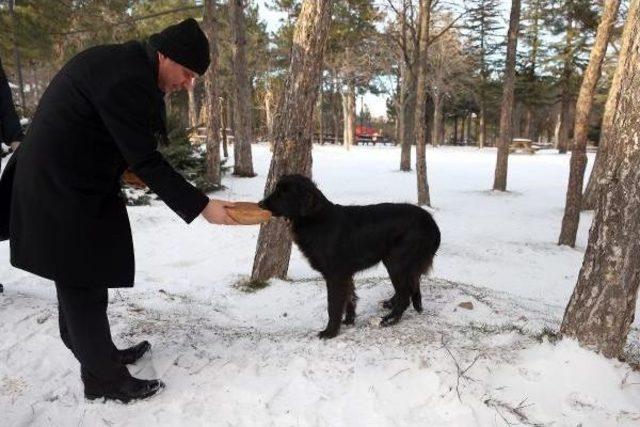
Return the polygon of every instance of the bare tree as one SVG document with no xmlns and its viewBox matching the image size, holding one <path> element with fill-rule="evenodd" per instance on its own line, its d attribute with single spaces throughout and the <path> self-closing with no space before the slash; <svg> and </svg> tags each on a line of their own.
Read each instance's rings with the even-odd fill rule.
<svg viewBox="0 0 640 427">
<path fill-rule="evenodd" d="M 513 127 L 512 121 L 514 100 L 515 70 L 516 56 L 521 4 L 521 0 L 512 0 L 507 46 L 507 55 L 505 68 L 503 97 L 501 110 L 500 127 L 500 134 L 493 189 L 500 191 L 506 191 L 509 150 L 510 144 L 512 139 Z"/>
<path fill-rule="evenodd" d="M 418 69 L 417 76 L 416 108 L 415 113 L 416 137 L 416 165 L 418 205 L 424 205 L 431 206 L 427 172 L 426 158 L 427 118 L 427 82 L 428 48 L 429 35 L 431 16 L 431 6 L 432 0 L 420 0 L 419 19 Z"/>
<path fill-rule="evenodd" d="M 636 100 L 640 97 L 640 17 L 638 12 L 640 0 L 632 0 L 624 32 L 621 52 L 624 59 L 618 66 L 620 95 L 613 114 L 611 127 L 607 133 L 608 154 L 606 158 L 606 173 L 596 210 L 583 263 L 574 292 L 566 309 L 561 327 L 561 333 L 577 339 L 581 344 L 600 352 L 607 357 L 620 357 L 635 314 L 637 294 L 640 283 L 640 229 L 640 185 L 640 108 Z"/>
<path fill-rule="evenodd" d="M 569 182 L 567 190 L 564 215 L 558 244 L 574 247 L 576 239 L 580 216 L 583 183 L 587 160 L 586 153 L 587 136 L 589 120 L 589 116 L 593 103 L 595 89 L 601 74 L 601 68 L 606 52 L 609 41 L 617 16 L 621 0 L 606 0 L 601 21 L 597 30 L 595 42 L 590 55 L 589 64 L 584 75 L 576 107 L 574 139 L 571 157 Z"/>
<path fill-rule="evenodd" d="M 215 0 L 205 0 L 204 7 L 203 27 L 209 41 L 210 53 L 210 65 L 208 70 L 205 75 L 205 100 L 207 108 L 207 120 L 206 124 L 207 130 L 207 139 L 206 146 L 207 160 L 206 179 L 208 183 L 215 188 L 221 188 L 221 179 L 220 139 L 221 115 L 219 104 L 218 71 L 219 62 L 218 37 L 216 29 L 218 26 L 215 18 L 217 5 Z"/>
<path fill-rule="evenodd" d="M 331 20 L 332 0 L 305 0 L 295 26 L 289 71 L 282 100 L 274 128 L 274 150 L 264 195 L 271 193 L 281 175 L 293 173 L 300 173 L 310 177 L 312 162 L 311 152 L 312 142 L 313 114 L 317 96 L 323 61 L 324 48 Z M 252 281 L 263 281 L 273 277 L 285 277 L 288 269 L 292 240 L 285 220 L 275 219 L 261 227 L 253 266 Z"/>
<path fill-rule="evenodd" d="M 469 59 L 463 54 L 461 41 L 457 32 L 452 30 L 446 33 L 429 47 L 427 83 L 434 105 L 433 132 L 432 141 L 434 145 L 438 145 L 444 141 L 444 109 L 445 99 L 452 96 L 455 92 L 464 90 L 466 86 L 470 84 L 467 77 L 471 75 Z M 450 17 L 441 23 L 446 25 Z M 479 130 L 477 125 L 475 130 Z"/>
<path fill-rule="evenodd" d="M 234 161 L 234 175 L 245 177 L 255 177 L 252 160 L 251 143 L 253 139 L 251 109 L 251 94 L 250 83 L 247 72 L 245 22 L 244 11 L 245 5 L 243 0 L 229 0 L 229 13 L 230 25 L 234 42 L 232 46 L 232 63 L 234 78 L 234 91 L 235 95 L 234 110 Z"/>
</svg>

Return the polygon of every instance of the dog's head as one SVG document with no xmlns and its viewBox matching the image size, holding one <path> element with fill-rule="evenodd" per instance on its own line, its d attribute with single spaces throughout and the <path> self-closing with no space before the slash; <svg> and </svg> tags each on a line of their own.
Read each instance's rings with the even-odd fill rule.
<svg viewBox="0 0 640 427">
<path fill-rule="evenodd" d="M 278 181 L 273 191 L 263 200 L 258 204 L 263 208 L 269 210 L 276 217 L 280 216 L 291 219 L 306 217 L 311 216 L 321 210 L 325 204 L 326 200 L 321 192 L 309 178 L 296 174 L 291 175 L 284 175 Z"/>
</svg>

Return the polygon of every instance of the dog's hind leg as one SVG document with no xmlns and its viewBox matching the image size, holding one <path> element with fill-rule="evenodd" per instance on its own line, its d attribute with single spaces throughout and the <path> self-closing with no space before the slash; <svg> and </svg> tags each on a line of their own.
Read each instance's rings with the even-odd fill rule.
<svg viewBox="0 0 640 427">
<path fill-rule="evenodd" d="M 318 337 L 322 339 L 334 338 L 339 332 L 341 323 L 347 300 L 347 296 L 352 286 L 348 283 L 352 283 L 351 278 L 326 278 L 328 305 L 328 312 L 329 320 L 326 328 L 318 334 Z"/>
<path fill-rule="evenodd" d="M 404 312 L 409 305 L 411 297 L 414 293 L 411 284 L 410 277 L 402 264 L 394 261 L 392 258 L 384 261 L 390 276 L 390 278 L 395 289 L 395 294 L 391 299 L 386 301 L 386 306 L 393 304 L 391 307 L 391 313 L 383 317 L 380 325 L 387 326 L 397 323 L 401 318 Z"/>
<path fill-rule="evenodd" d="M 411 301 L 413 306 L 416 311 L 420 313 L 423 311 L 421 298 L 420 281 L 420 274 L 418 274 L 413 277 L 411 284 L 412 293 L 411 296 Z"/>
<path fill-rule="evenodd" d="M 398 289 L 396 294 L 394 298 L 395 299 L 395 303 L 390 313 L 382 318 L 381 326 L 389 326 L 395 324 L 399 322 L 405 310 L 406 310 L 410 303 L 411 291 L 407 277 L 403 277 L 400 282 L 403 282 L 402 286 Z"/>
<path fill-rule="evenodd" d="M 346 308 L 346 313 L 345 318 L 343 324 L 350 325 L 354 324 L 356 313 L 356 304 L 358 298 L 355 291 L 352 277 L 350 281 L 350 288 L 347 295 Z"/>
</svg>

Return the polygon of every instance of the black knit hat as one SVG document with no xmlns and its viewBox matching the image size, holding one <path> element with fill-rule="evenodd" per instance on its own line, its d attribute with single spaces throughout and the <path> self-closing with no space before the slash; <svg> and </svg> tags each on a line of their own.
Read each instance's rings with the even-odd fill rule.
<svg viewBox="0 0 640 427">
<path fill-rule="evenodd" d="M 189 18 L 175 25 L 170 26 L 159 33 L 153 34 L 149 39 L 149 43 L 151 47 L 183 66 L 200 75 L 205 73 L 210 63 L 209 46 L 208 40 L 195 19 Z"/>
</svg>

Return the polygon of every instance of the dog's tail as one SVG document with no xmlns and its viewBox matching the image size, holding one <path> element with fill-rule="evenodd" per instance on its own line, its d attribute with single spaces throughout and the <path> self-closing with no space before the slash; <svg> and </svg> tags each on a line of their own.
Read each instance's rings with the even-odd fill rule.
<svg viewBox="0 0 640 427">
<path fill-rule="evenodd" d="M 431 216 L 429 216 L 429 232 L 427 233 L 423 243 L 423 252 L 425 255 L 421 268 L 421 274 L 427 274 L 432 268 L 433 264 L 433 260 L 441 244 L 441 234 L 439 228 Z"/>
</svg>

